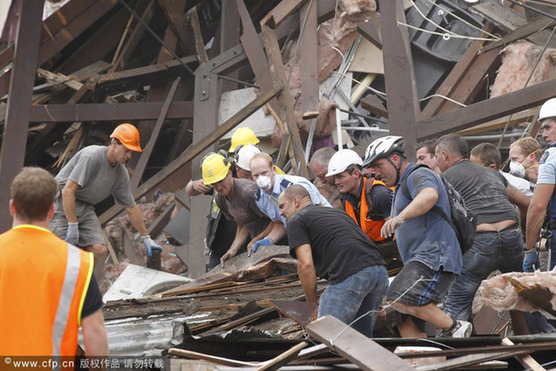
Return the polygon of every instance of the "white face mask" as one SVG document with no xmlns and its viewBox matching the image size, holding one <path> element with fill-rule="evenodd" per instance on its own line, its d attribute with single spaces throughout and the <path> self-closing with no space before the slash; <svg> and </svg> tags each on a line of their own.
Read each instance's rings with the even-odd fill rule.
<svg viewBox="0 0 556 371">
<path fill-rule="evenodd" d="M 510 174 L 520 178 L 525 178 L 525 169 L 522 163 L 515 161 L 511 161 L 509 165 L 510 170 Z"/>
<path fill-rule="evenodd" d="M 268 176 L 262 175 L 257 178 L 256 182 L 259 188 L 264 191 L 267 191 L 271 189 L 271 178 Z"/>
</svg>

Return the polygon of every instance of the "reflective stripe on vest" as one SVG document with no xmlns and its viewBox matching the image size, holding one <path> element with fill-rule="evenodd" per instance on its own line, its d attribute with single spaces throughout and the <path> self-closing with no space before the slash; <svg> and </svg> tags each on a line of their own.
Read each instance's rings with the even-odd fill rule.
<svg viewBox="0 0 556 371">
<path fill-rule="evenodd" d="M 355 210 L 352 204 L 346 200 L 344 203 L 344 208 L 346 212 L 362 229 L 363 231 L 372 241 L 377 242 L 384 240 L 385 238 L 380 235 L 381 229 L 386 220 L 376 221 L 367 218 L 369 211 L 369 207 L 367 203 L 366 192 L 366 184 L 367 180 L 366 176 L 363 180 L 363 185 L 361 193 L 360 207 L 359 218 L 356 217 Z M 371 192 L 372 188 L 373 187 L 378 184 L 384 185 L 384 183 L 380 181 L 371 179 L 372 183 L 368 191 Z"/>
<path fill-rule="evenodd" d="M 53 341 L 53 355 L 61 354 L 61 347 L 63 335 L 67 325 L 73 296 L 73 292 L 76 285 L 80 270 L 81 260 L 79 250 L 68 244 L 68 248 L 67 261 L 64 281 L 55 320 L 53 326 L 52 343 Z"/>
</svg>

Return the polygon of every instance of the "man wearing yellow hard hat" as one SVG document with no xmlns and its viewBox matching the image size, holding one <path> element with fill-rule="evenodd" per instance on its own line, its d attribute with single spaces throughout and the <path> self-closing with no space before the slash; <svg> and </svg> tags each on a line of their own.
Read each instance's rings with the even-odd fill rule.
<svg viewBox="0 0 556 371">
<path fill-rule="evenodd" d="M 124 206 L 132 224 L 139 231 L 149 257 L 153 250 L 162 250 L 148 235 L 141 212 L 134 199 L 132 193 L 129 174 L 126 167 L 132 152 L 141 152 L 139 133 L 135 126 L 128 123 L 119 124 L 110 136 L 111 140 L 108 146 L 91 145 L 80 150 L 62 169 L 55 178 L 59 184 L 59 190 L 55 202 L 55 213 L 50 223 L 50 229 L 59 237 L 74 245 L 93 252 L 96 262 L 100 261 L 107 253 L 106 243 L 102 231 L 100 223 L 94 211 L 94 205 L 112 195 L 118 205 Z"/>
<path fill-rule="evenodd" d="M 232 136 L 231 140 L 231 144 L 229 150 L 230 153 L 234 153 L 239 145 L 243 146 L 251 144 L 254 145 L 258 144 L 261 141 L 257 137 L 255 133 L 251 128 L 247 127 L 241 127 L 236 130 Z"/>
</svg>

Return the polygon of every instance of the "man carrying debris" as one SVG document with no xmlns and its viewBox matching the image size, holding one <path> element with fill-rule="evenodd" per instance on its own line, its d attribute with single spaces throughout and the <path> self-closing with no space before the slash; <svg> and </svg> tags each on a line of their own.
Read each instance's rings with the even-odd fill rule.
<svg viewBox="0 0 556 371">
<path fill-rule="evenodd" d="M 0 236 L 0 308 L 0 353 L 4 356 L 59 356 L 74 357 L 77 351 L 79 326 L 83 331 L 83 342 L 87 356 L 108 356 L 108 346 L 102 311 L 103 301 L 93 273 L 93 255 L 59 239 L 46 228 L 55 211 L 53 203 L 58 190 L 58 184 L 48 172 L 39 168 L 24 168 L 12 182 L 9 209 L 13 219 L 13 228 Z"/>
<path fill-rule="evenodd" d="M 390 217 L 390 212 L 392 200 L 392 190 L 381 181 L 373 178 L 368 178 L 362 175 L 361 171 L 362 159 L 355 151 L 349 149 L 345 149 L 337 152 L 331 159 L 329 163 L 327 176 L 332 176 L 341 194 L 344 209 L 353 220 L 361 227 L 363 231 L 373 242 L 378 243 L 386 240 L 380 233 L 381 229 L 384 224 L 386 219 Z"/>
<path fill-rule="evenodd" d="M 527 216 L 526 239 L 526 250 L 531 253 L 537 249 L 537 243 L 542 234 L 547 240 L 547 249 L 549 249 L 551 258 L 549 262 L 549 269 L 552 270 L 556 265 L 556 165 L 556 98 L 551 98 L 543 104 L 539 112 L 539 120 L 541 124 L 542 132 L 542 136 L 549 146 L 542 156 L 539 162 L 539 169 L 537 183 Z M 550 220 L 545 224 L 545 218 Z"/>
<path fill-rule="evenodd" d="M 334 178 L 326 176 L 328 172 L 328 165 L 331 158 L 336 152 L 334 149 L 327 147 L 316 150 L 310 160 L 309 166 L 315 178 L 313 183 L 319 191 L 329 202 L 334 208 L 342 209 L 343 208 L 338 189 L 334 182 Z"/>
<path fill-rule="evenodd" d="M 526 216 L 529 199 L 508 183 L 499 172 L 476 164 L 468 160 L 468 146 L 464 139 L 455 134 L 447 134 L 438 139 L 436 145 L 437 162 L 445 177 L 461 195 L 469 209 L 477 219 L 476 235 L 473 246 L 464 256 L 462 274 L 453 284 L 446 299 L 445 310 L 454 320 L 469 320 L 474 296 L 482 280 L 486 279 L 491 272 L 498 269 L 503 273 L 521 271 L 523 259 L 523 240 L 518 214 L 512 203 L 519 207 L 521 213 Z M 512 313 L 513 317 L 519 313 Z"/>
<path fill-rule="evenodd" d="M 112 195 L 117 204 L 124 206 L 132 224 L 140 234 L 148 255 L 151 256 L 154 249 L 163 250 L 149 236 L 140 210 L 133 197 L 131 189 L 129 174 L 126 165 L 131 156 L 132 151 L 141 152 L 138 130 L 132 125 L 128 123 L 118 125 L 110 136 L 112 142 L 107 146 L 91 145 L 80 150 L 62 169 L 56 177 L 60 190 L 55 201 L 55 213 L 50 223 L 50 229 L 59 237 L 76 246 L 82 247 L 94 254 L 97 263 L 105 257 L 107 252 L 106 243 L 99 221 L 94 211 L 94 205 Z"/>
<path fill-rule="evenodd" d="M 314 185 L 305 178 L 298 176 L 277 174 L 276 168 L 271 157 L 265 153 L 255 154 L 250 163 L 251 173 L 259 188 L 255 196 L 256 204 L 263 213 L 269 217 L 272 222 L 262 236 L 263 238 L 249 244 L 247 249 L 255 252 L 259 248 L 265 246 L 272 245 L 286 236 L 286 219 L 280 213 L 278 205 L 278 197 L 286 188 L 294 184 L 299 184 L 306 188 L 309 193 L 314 204 L 321 206 L 331 207 L 327 200 L 322 196 Z"/>
<path fill-rule="evenodd" d="M 247 242 L 260 235 L 266 228 L 269 223 L 269 219 L 260 211 L 255 202 L 255 194 L 258 190 L 257 186 L 252 180 L 232 178 L 231 169 L 231 161 L 220 154 L 210 153 L 202 160 L 201 169 L 202 167 L 203 184 L 215 190 L 217 194 L 215 198 L 217 206 L 228 220 L 234 220 L 237 226 L 235 237 L 229 248 L 220 258 L 220 262 L 223 268 L 227 260 L 237 255 Z M 193 187 L 187 186 L 186 190 L 188 194 L 193 195 L 198 194 Z M 211 253 L 211 260 L 214 259 Z"/>
<path fill-rule="evenodd" d="M 317 276 L 328 280 L 327 287 L 321 296 L 317 316 L 331 315 L 350 325 L 368 337 L 372 337 L 373 329 L 379 307 L 388 285 L 388 277 L 384 262 L 378 249 L 346 213 L 336 209 L 315 206 L 308 191 L 302 185 L 292 185 L 284 190 L 278 198 L 280 213 L 288 220 L 287 229 L 291 255 L 298 260 L 298 273 L 307 302 L 317 304 Z"/>
<path fill-rule="evenodd" d="M 391 218 L 384 223 L 381 233 L 384 237 L 396 236 L 397 244 L 404 266 L 390 285 L 386 297 L 395 310 L 403 314 L 397 327 L 402 337 L 426 337 L 423 321 L 427 321 L 442 329 L 444 335 L 456 337 L 469 337 L 473 326 L 467 321 L 453 320 L 437 306 L 461 271 L 462 259 L 460 247 L 454 230 L 434 208 L 438 208 L 447 215 L 451 215 L 449 199 L 443 182 L 438 175 L 426 167 L 417 167 L 405 159 L 405 144 L 403 138 L 398 136 L 386 136 L 375 140 L 368 146 L 363 167 L 370 166 L 374 169 L 377 179 L 381 179 L 387 186 L 397 186 L 393 201 Z M 407 194 L 399 189 L 407 188 Z"/>
</svg>

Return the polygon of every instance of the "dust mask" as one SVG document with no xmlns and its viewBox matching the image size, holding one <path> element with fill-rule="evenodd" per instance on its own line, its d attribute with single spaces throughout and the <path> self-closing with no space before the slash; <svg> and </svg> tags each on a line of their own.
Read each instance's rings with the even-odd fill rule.
<svg viewBox="0 0 556 371">
<path fill-rule="evenodd" d="M 525 178 L 525 168 L 522 163 L 515 161 L 511 161 L 509 165 L 510 173 L 511 174 L 517 177 L 521 178 Z"/>
<path fill-rule="evenodd" d="M 257 178 L 256 182 L 259 188 L 264 191 L 267 191 L 271 189 L 271 178 L 268 176 L 262 175 Z"/>
</svg>

